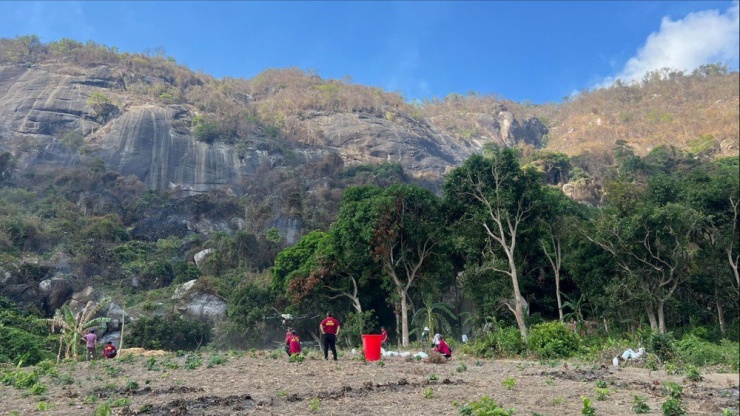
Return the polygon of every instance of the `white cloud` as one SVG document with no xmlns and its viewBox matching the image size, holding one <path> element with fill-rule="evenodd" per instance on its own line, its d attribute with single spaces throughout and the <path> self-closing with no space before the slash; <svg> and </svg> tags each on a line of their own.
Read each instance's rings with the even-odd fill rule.
<svg viewBox="0 0 740 416">
<path fill-rule="evenodd" d="M 690 13 L 682 19 L 672 21 L 668 16 L 662 19 L 660 30 L 649 35 L 644 45 L 637 52 L 636 56 L 629 59 L 622 70 L 617 75 L 607 78 L 600 83 L 599 87 L 607 86 L 618 79 L 627 82 L 640 80 L 647 72 L 664 68 L 690 71 L 704 64 L 720 62 L 734 67 L 738 67 L 740 40 L 739 2 L 736 1 L 723 13 L 718 10 L 707 10 Z"/>
</svg>

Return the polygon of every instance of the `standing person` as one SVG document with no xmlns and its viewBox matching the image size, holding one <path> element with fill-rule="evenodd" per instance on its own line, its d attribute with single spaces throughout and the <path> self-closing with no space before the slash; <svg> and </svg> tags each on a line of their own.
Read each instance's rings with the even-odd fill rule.
<svg viewBox="0 0 740 416">
<path fill-rule="evenodd" d="M 111 341 L 108 341 L 106 346 L 104 347 L 103 351 L 103 355 L 104 357 L 109 359 L 114 358 L 117 354 L 117 350 L 115 346 L 113 345 Z"/>
<path fill-rule="evenodd" d="M 430 333 L 430 329 L 428 327 L 424 327 L 424 329 L 421 335 L 421 342 L 423 343 L 428 342 Z"/>
<path fill-rule="evenodd" d="M 381 328 L 381 333 L 382 337 L 381 344 L 382 347 L 387 349 L 388 348 L 389 340 L 389 336 L 387 331 L 382 325 Z"/>
<path fill-rule="evenodd" d="M 297 335 L 295 330 L 292 330 L 289 342 L 289 351 L 288 349 L 289 356 L 291 356 L 295 354 L 301 354 L 301 348 L 300 339 Z"/>
<path fill-rule="evenodd" d="M 87 354 L 86 356 L 88 361 L 96 358 L 97 335 L 95 334 L 95 330 L 93 327 L 83 338 L 86 340 Z"/>
<path fill-rule="evenodd" d="M 327 312 L 326 317 L 320 324 L 319 327 L 320 331 L 323 336 L 323 345 L 325 360 L 328 360 L 328 350 L 331 349 L 335 361 L 337 361 L 336 343 L 336 339 L 340 332 L 341 324 L 336 318 L 334 318 L 331 312 Z"/>
<path fill-rule="evenodd" d="M 434 351 L 436 351 L 443 355 L 447 358 L 449 359 L 451 356 L 451 351 L 449 347 L 441 336 L 440 336 L 438 340 L 438 345 L 434 349 Z"/>
</svg>

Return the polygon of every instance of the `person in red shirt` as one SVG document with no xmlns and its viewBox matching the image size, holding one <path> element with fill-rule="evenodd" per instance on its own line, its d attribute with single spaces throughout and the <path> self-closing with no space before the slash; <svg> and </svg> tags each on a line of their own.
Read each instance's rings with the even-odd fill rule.
<svg viewBox="0 0 740 416">
<path fill-rule="evenodd" d="M 289 356 L 291 356 L 295 354 L 299 354 L 301 353 L 301 349 L 300 338 L 296 335 L 296 331 L 294 330 L 292 331 L 291 332 L 291 336 L 289 342 Z"/>
<path fill-rule="evenodd" d="M 292 355 L 291 354 L 290 351 L 290 343 L 292 335 L 292 331 L 293 332 L 291 328 L 287 328 L 287 331 L 285 337 L 285 351 L 288 356 Z"/>
<path fill-rule="evenodd" d="M 328 360 L 328 350 L 331 349 L 335 361 L 337 360 L 336 343 L 336 337 L 339 335 L 341 324 L 336 318 L 334 318 L 331 312 L 327 312 L 326 317 L 320 324 L 319 328 L 321 333 L 323 336 L 323 345 L 325 360 Z"/>
<path fill-rule="evenodd" d="M 108 341 L 103 350 L 103 356 L 108 359 L 114 358 L 117 354 L 117 350 L 115 346 L 113 345 L 111 341 Z"/>
<path fill-rule="evenodd" d="M 381 327 L 381 334 L 383 337 L 381 342 L 381 346 L 387 349 L 389 342 L 389 336 L 387 331 L 382 325 Z"/>
<path fill-rule="evenodd" d="M 434 351 L 436 351 L 443 355 L 447 358 L 449 359 L 451 356 L 451 350 L 442 337 L 441 338 L 440 336 L 438 345 L 434 348 Z"/>
</svg>

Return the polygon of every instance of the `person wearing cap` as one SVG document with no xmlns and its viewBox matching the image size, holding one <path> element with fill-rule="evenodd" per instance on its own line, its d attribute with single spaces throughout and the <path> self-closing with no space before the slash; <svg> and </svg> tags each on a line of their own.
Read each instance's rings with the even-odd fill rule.
<svg viewBox="0 0 740 416">
<path fill-rule="evenodd" d="M 341 323 L 335 318 L 333 316 L 331 312 L 327 312 L 326 317 L 319 325 L 320 332 L 323 336 L 323 347 L 325 359 L 328 360 L 328 350 L 331 349 L 335 361 L 337 361 L 336 343 L 336 339 L 339 334 L 341 327 Z"/>
<path fill-rule="evenodd" d="M 87 351 L 87 355 L 86 357 L 88 361 L 96 358 L 97 335 L 95 334 L 95 330 L 93 327 L 83 338 L 86 342 Z"/>
<path fill-rule="evenodd" d="M 289 356 L 291 356 L 295 354 L 301 354 L 301 348 L 300 339 L 297 335 L 296 331 L 292 329 L 289 344 L 289 348 L 288 352 Z"/>
<path fill-rule="evenodd" d="M 421 335 L 421 342 L 428 342 L 430 331 L 430 329 L 429 328 L 425 326 Z"/>
</svg>

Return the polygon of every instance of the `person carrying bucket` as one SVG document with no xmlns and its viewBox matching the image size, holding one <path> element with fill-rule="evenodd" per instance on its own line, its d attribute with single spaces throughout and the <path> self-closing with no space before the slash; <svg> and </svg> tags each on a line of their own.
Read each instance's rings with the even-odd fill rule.
<svg viewBox="0 0 740 416">
<path fill-rule="evenodd" d="M 334 318 L 331 312 L 327 312 L 326 317 L 320 324 L 319 327 L 320 331 L 323 336 L 323 347 L 325 360 L 328 360 L 328 350 L 331 349 L 333 355 L 333 359 L 337 362 L 336 339 L 340 332 L 341 324 L 336 318 Z"/>
</svg>

